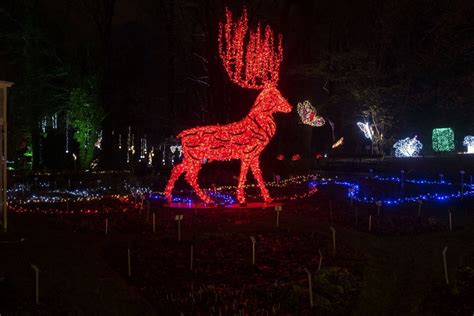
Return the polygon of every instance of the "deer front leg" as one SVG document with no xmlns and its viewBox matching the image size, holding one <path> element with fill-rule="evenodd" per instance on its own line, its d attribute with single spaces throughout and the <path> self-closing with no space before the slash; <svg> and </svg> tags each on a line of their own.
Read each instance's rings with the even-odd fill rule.
<svg viewBox="0 0 474 316">
<path fill-rule="evenodd" d="M 268 203 L 272 202 L 272 200 L 266 187 L 264 182 L 260 168 L 258 159 L 255 159 L 251 164 L 250 166 L 255 179 L 257 180 L 257 183 L 260 189 L 265 202 Z"/>
<path fill-rule="evenodd" d="M 249 162 L 245 160 L 241 160 L 241 169 L 239 177 L 239 179 L 237 187 L 237 199 L 239 203 L 244 204 L 245 203 L 245 199 L 244 186 L 246 181 L 246 177 L 248 172 L 249 166 Z"/>
<path fill-rule="evenodd" d="M 205 194 L 200 187 L 197 180 L 198 180 L 198 175 L 200 168 L 200 162 L 198 163 L 194 163 L 190 165 L 187 166 L 186 173 L 185 177 L 187 181 L 195 191 L 199 198 L 207 204 L 212 204 L 213 202 L 210 197 Z"/>
<path fill-rule="evenodd" d="M 165 196 L 169 204 L 170 203 L 172 202 L 172 192 L 175 182 L 184 171 L 184 163 L 180 163 L 180 164 L 174 166 L 171 173 L 169 180 L 166 186 L 165 192 Z"/>
</svg>

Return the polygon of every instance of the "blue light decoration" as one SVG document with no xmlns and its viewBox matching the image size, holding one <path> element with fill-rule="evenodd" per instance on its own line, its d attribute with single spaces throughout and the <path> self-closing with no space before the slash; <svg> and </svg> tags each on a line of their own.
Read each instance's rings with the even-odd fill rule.
<svg viewBox="0 0 474 316">
<path fill-rule="evenodd" d="M 459 185 L 441 179 L 437 181 L 420 179 L 406 179 L 399 177 L 384 177 L 380 176 L 366 177 L 361 181 L 372 181 L 390 184 L 434 185 L 438 186 L 433 192 L 397 197 L 376 196 L 365 193 L 362 185 L 359 181 L 340 178 L 320 178 L 316 175 L 309 174 L 285 179 L 278 182 L 268 182 L 267 186 L 277 189 L 292 186 L 299 189 L 295 194 L 275 196 L 275 200 L 282 201 L 293 201 L 307 198 L 317 193 L 320 187 L 331 185 L 347 188 L 347 197 L 354 201 L 371 204 L 380 201 L 385 205 L 398 205 L 420 201 L 445 202 L 454 199 L 474 196 L 474 184 L 463 184 L 462 190 Z M 48 193 L 44 192 L 30 195 L 25 197 L 24 193 L 29 190 L 26 184 L 17 183 L 8 190 L 9 200 L 13 209 L 21 212 L 39 210 L 33 204 L 51 204 L 51 209 L 45 213 L 64 213 L 64 202 L 74 203 L 78 202 L 97 201 L 104 199 L 115 199 L 127 204 L 130 210 L 138 210 L 136 201 L 144 197 L 150 200 L 166 202 L 163 192 L 153 192 L 149 186 L 137 186 L 126 184 L 124 194 L 112 194 L 112 187 L 104 186 L 79 190 L 52 190 Z M 235 192 L 235 186 L 219 186 L 206 191 L 217 205 L 228 205 L 237 203 L 235 195 L 228 192 Z M 191 204 L 197 201 L 188 191 L 182 190 L 173 198 L 173 202 Z M 41 188 L 50 186 L 49 182 L 39 182 L 35 185 Z M 85 213 L 97 213 L 101 211 L 86 209 Z M 244 188 L 255 188 L 255 184 L 248 184 Z M 442 193 L 442 189 L 450 189 L 452 193 Z M 379 185 L 375 182 L 374 186 Z M 455 193 L 452 189 L 456 188 Z"/>
<path fill-rule="evenodd" d="M 400 140 L 396 142 L 393 146 L 394 149 L 395 147 L 395 156 L 399 158 L 404 157 L 418 157 L 420 152 L 423 147 L 422 143 L 421 142 L 417 140 L 417 136 L 412 137 L 414 138 L 409 138 L 409 137 Z"/>
<path fill-rule="evenodd" d="M 338 185 L 348 188 L 347 197 L 358 202 L 371 204 L 380 201 L 385 205 L 399 205 L 407 203 L 413 203 L 419 200 L 424 201 L 445 202 L 453 199 L 457 199 L 464 197 L 474 196 L 474 185 L 463 184 L 468 189 L 463 191 L 458 191 L 454 193 L 426 193 L 397 198 L 383 198 L 365 195 L 361 192 L 359 184 L 353 181 L 347 181 L 335 179 L 324 179 L 322 180 L 313 180 L 308 183 L 311 189 L 327 185 Z M 444 181 L 416 180 L 414 179 L 405 179 L 404 182 L 419 185 L 444 185 L 448 187 L 453 185 L 452 183 Z M 376 176 L 371 179 L 379 181 L 401 183 L 402 179 L 398 177 L 380 177 Z"/>
</svg>

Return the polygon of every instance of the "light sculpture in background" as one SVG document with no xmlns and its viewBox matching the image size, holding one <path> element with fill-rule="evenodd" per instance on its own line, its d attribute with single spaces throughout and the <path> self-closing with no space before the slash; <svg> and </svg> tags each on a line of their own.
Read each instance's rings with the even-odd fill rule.
<svg viewBox="0 0 474 316">
<path fill-rule="evenodd" d="M 472 154 L 474 154 L 474 136 L 468 135 L 464 137 L 463 144 L 463 145 L 467 147 L 467 153 Z"/>
<path fill-rule="evenodd" d="M 337 142 L 332 145 L 332 149 L 336 148 L 340 146 L 344 143 L 344 137 L 341 137 Z"/>
<path fill-rule="evenodd" d="M 317 115 L 316 109 L 314 108 L 308 100 L 307 100 L 302 103 L 298 103 L 297 106 L 297 111 L 299 115 L 301 122 L 304 124 L 312 126 L 321 127 L 325 124 L 325 121 L 323 117 Z"/>
<path fill-rule="evenodd" d="M 101 150 L 102 142 L 102 130 L 101 130 L 98 135 L 97 141 L 96 142 L 94 146 L 100 150 Z"/>
<path fill-rule="evenodd" d="M 170 178 L 165 189 L 165 194 L 168 201 L 172 200 L 172 191 L 175 182 L 181 174 L 185 173 L 185 179 L 193 188 L 200 199 L 207 203 L 212 203 L 210 197 L 203 192 L 198 183 L 198 174 L 203 161 L 239 159 L 241 163 L 241 167 L 237 190 L 237 198 L 240 203 L 245 203 L 244 187 L 248 170 L 251 169 L 266 203 L 272 201 L 263 179 L 259 161 L 260 154 L 270 141 L 275 133 L 276 125 L 273 114 L 277 112 L 289 113 L 292 107 L 281 94 L 277 87 L 280 64 L 283 58 L 282 39 L 280 34 L 276 43 L 274 43 L 274 33 L 268 25 L 262 31 L 259 25 L 255 30 L 251 30 L 247 38 L 248 24 L 247 13 L 245 8 L 242 15 L 235 23 L 232 19 L 232 13 L 226 8 L 226 18 L 225 23 L 219 23 L 218 41 L 219 45 L 218 50 L 224 67 L 231 81 L 243 88 L 261 90 L 248 115 L 241 121 L 225 125 L 214 125 L 194 128 L 183 131 L 178 136 L 181 140 L 183 155 L 183 161 L 173 167 Z"/>
<path fill-rule="evenodd" d="M 447 152 L 452 151 L 455 149 L 454 138 L 454 133 L 452 129 L 450 128 L 435 128 L 432 132 L 432 147 L 435 152 Z"/>
<path fill-rule="evenodd" d="M 293 161 L 297 161 L 301 160 L 301 156 L 298 154 L 294 154 L 291 159 Z"/>
<path fill-rule="evenodd" d="M 363 122 L 357 122 L 357 125 L 364 134 L 364 136 L 368 139 L 373 140 L 374 132 L 371 125 L 370 124 L 366 122 L 362 123 Z"/>
<path fill-rule="evenodd" d="M 423 146 L 421 142 L 417 139 L 417 135 L 412 138 L 408 137 L 404 139 L 397 141 L 393 146 L 394 149 L 395 147 L 395 156 L 398 157 L 418 157 L 421 150 Z"/>
<path fill-rule="evenodd" d="M 183 146 L 177 145 L 172 145 L 171 147 L 170 145 L 170 150 L 173 155 L 177 150 L 178 152 L 179 157 L 182 157 L 182 152 L 183 154 L 182 147 Z"/>
</svg>

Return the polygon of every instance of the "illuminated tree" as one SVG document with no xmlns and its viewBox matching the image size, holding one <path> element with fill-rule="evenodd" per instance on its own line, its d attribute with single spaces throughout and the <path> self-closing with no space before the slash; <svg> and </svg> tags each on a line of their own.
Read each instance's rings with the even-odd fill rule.
<svg viewBox="0 0 474 316">
<path fill-rule="evenodd" d="M 243 15 L 234 23 L 232 19 L 232 13 L 226 9 L 226 22 L 219 25 L 219 53 L 226 71 L 232 81 L 243 88 L 261 90 L 248 115 L 241 121 L 225 125 L 218 125 L 198 127 L 183 131 L 178 136 L 182 140 L 183 159 L 182 163 L 175 165 L 165 190 L 166 197 L 170 202 L 173 187 L 175 182 L 181 174 L 186 173 L 186 180 L 194 189 L 200 199 L 207 203 L 212 203 L 210 197 L 205 194 L 199 186 L 197 180 L 202 163 L 206 160 L 226 160 L 237 159 L 241 161 L 241 169 L 237 189 L 237 198 L 240 203 L 245 203 L 244 186 L 248 170 L 251 169 L 266 202 L 270 202 L 271 198 L 265 186 L 260 168 L 259 158 L 261 153 L 275 134 L 276 126 L 273 116 L 277 111 L 287 113 L 291 111 L 291 105 L 282 96 L 277 87 L 279 75 L 279 69 L 283 56 L 281 34 L 275 46 L 273 33 L 268 25 L 262 32 L 260 25 L 246 37 L 248 29 L 247 13 L 245 9 Z"/>
<path fill-rule="evenodd" d="M 99 136 L 103 112 L 97 98 L 97 84 L 95 79 L 88 79 L 81 86 L 74 88 L 71 92 L 69 103 L 69 117 L 71 125 L 75 130 L 74 134 L 74 138 L 79 144 L 79 154 L 80 164 L 82 169 L 88 169 L 93 158 L 94 146 Z"/>
</svg>

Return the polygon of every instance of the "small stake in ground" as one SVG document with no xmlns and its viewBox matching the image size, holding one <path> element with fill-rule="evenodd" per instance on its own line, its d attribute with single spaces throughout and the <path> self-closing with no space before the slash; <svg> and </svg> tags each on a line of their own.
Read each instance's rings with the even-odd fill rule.
<svg viewBox="0 0 474 316">
<path fill-rule="evenodd" d="M 334 228 L 335 227 L 330 226 L 331 232 L 332 230 L 333 242 L 333 255 L 335 255 L 336 251 L 336 232 Z"/>
<path fill-rule="evenodd" d="M 371 231 L 372 221 L 372 217 L 373 216 L 369 215 L 369 233 Z"/>
<path fill-rule="evenodd" d="M 128 247 L 127 251 L 128 271 L 128 276 L 131 277 L 131 254 L 130 247 Z"/>
<path fill-rule="evenodd" d="M 332 200 L 329 201 L 330 216 L 330 220 L 332 220 Z"/>
<path fill-rule="evenodd" d="M 150 222 L 149 221 L 149 216 L 150 206 L 150 202 L 151 201 L 147 200 L 147 206 L 146 219 L 146 223 Z"/>
<path fill-rule="evenodd" d="M 310 303 L 311 308 L 313 308 L 313 301 L 312 284 L 312 279 L 310 271 L 305 267 L 306 268 L 304 268 L 308 276 L 309 289 L 309 293 Z"/>
<path fill-rule="evenodd" d="M 178 221 L 178 241 L 182 240 L 181 239 L 181 234 L 180 223 L 182 219 L 183 221 L 183 215 L 176 215 L 175 218 L 176 221 Z"/>
<path fill-rule="evenodd" d="M 377 205 L 377 213 L 379 217 L 380 215 L 380 209 L 382 205 L 382 202 L 381 201 L 377 201 L 375 204 Z"/>
<path fill-rule="evenodd" d="M 69 199 L 67 199 L 66 202 L 67 213 L 69 213 Z"/>
<path fill-rule="evenodd" d="M 319 260 L 318 271 L 321 270 L 323 256 L 322 255 L 321 249 L 318 250 L 320 256 Z"/>
<path fill-rule="evenodd" d="M 402 169 L 401 172 L 401 176 L 402 174 L 401 179 L 401 184 L 403 190 L 404 188 L 404 180 L 405 170 Z"/>
<path fill-rule="evenodd" d="M 39 273 L 40 271 L 36 265 L 31 264 L 32 269 L 35 271 L 35 302 L 38 306 L 39 302 Z"/>
<path fill-rule="evenodd" d="M 256 239 L 252 236 L 248 237 L 251 239 L 252 245 L 252 265 L 255 265 L 255 249 Z"/>
<path fill-rule="evenodd" d="M 444 179 L 444 174 L 439 174 L 441 184 L 442 183 L 444 182 L 443 177 Z"/>
<path fill-rule="evenodd" d="M 144 203 L 144 196 L 145 195 L 141 194 L 141 199 L 139 213 L 140 217 L 143 209 Z"/>
<path fill-rule="evenodd" d="M 358 224 L 358 209 L 359 208 L 355 207 L 355 211 L 356 223 L 356 227 Z"/>
<path fill-rule="evenodd" d="M 108 218 L 106 218 L 105 221 L 105 235 L 109 234 L 108 233 Z"/>
<path fill-rule="evenodd" d="M 190 269 L 192 272 L 193 268 L 193 245 L 191 245 L 190 252 Z"/>
<path fill-rule="evenodd" d="M 280 204 L 279 206 L 275 206 L 276 216 L 276 227 L 279 227 L 279 222 L 280 212 L 282 211 L 282 207 Z"/>
<path fill-rule="evenodd" d="M 350 197 L 351 205 L 353 205 L 353 201 L 354 189 L 352 188 L 350 188 L 348 189 Z"/>
<path fill-rule="evenodd" d="M 464 177 L 465 171 L 463 170 L 460 171 L 461 177 L 461 198 L 463 198 L 464 192 Z"/>
<path fill-rule="evenodd" d="M 448 274 L 447 267 L 446 253 L 448 248 L 446 245 L 443 250 L 443 256 L 444 266 L 445 276 L 446 284 L 449 284 Z"/>
<path fill-rule="evenodd" d="M 449 211 L 449 221 L 450 231 L 452 231 L 452 213 L 450 209 Z"/>
<path fill-rule="evenodd" d="M 422 216 L 421 215 L 421 210 L 423 202 L 423 201 L 419 199 L 417 200 L 418 206 L 418 217 Z"/>
<path fill-rule="evenodd" d="M 156 217 L 154 212 L 152 215 L 153 233 L 156 233 Z"/>
</svg>

